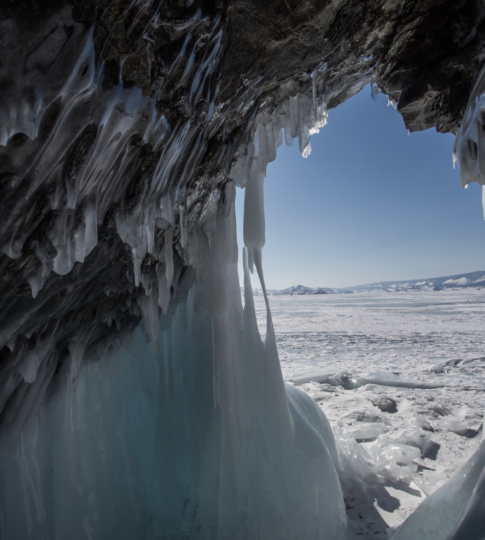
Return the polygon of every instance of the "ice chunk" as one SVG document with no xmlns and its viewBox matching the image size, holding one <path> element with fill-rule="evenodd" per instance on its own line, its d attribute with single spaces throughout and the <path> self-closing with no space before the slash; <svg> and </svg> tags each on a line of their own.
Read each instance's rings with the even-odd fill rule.
<svg viewBox="0 0 485 540">
<path fill-rule="evenodd" d="M 352 437 L 358 441 L 370 441 L 374 440 L 382 434 L 387 432 L 388 428 L 384 425 L 380 424 L 369 423 L 365 423 L 355 427 L 355 428 L 350 430 Z"/>
<path fill-rule="evenodd" d="M 340 463 L 339 474 L 342 480 L 346 480 L 359 479 L 368 482 L 375 481 L 376 477 L 374 470 L 374 464 L 372 459 L 363 447 L 347 432 L 336 426 L 334 432 Z"/>
<path fill-rule="evenodd" d="M 432 435 L 422 430 L 408 429 L 394 429 L 385 434 L 385 443 L 384 440 L 384 436 L 381 440 L 381 444 L 397 443 L 418 448 L 423 455 L 425 454 L 431 439 Z"/>
<path fill-rule="evenodd" d="M 442 384 L 420 381 L 414 381 L 402 379 L 397 375 L 391 373 L 381 372 L 374 372 L 364 376 L 356 377 L 352 382 L 352 387 L 355 388 L 369 384 L 375 384 L 385 386 L 389 386 L 405 388 L 417 388 L 426 389 L 439 388 L 445 385 Z"/>
<path fill-rule="evenodd" d="M 484 473 L 485 467 L 485 443 L 483 442 L 477 451 L 452 479 L 438 489 L 422 503 L 392 535 L 390 540 L 414 540 L 418 538 L 425 538 L 429 540 L 458 540 L 479 539 L 483 533 L 483 521 L 484 517 L 483 506 Z"/>
<path fill-rule="evenodd" d="M 418 426 L 423 430 L 433 432 L 434 430 L 430 424 L 423 415 L 418 415 L 415 421 Z"/>
<path fill-rule="evenodd" d="M 380 440 L 379 442 L 369 447 L 368 451 L 373 460 L 376 474 L 380 475 L 384 477 L 408 484 L 412 481 L 411 475 L 416 472 L 417 466 L 414 462 L 414 460 L 421 457 L 421 453 L 419 449 L 408 445 L 397 443 L 387 444 L 386 440 Z"/>
<path fill-rule="evenodd" d="M 432 476 L 427 475 L 426 477 L 418 473 L 411 476 L 413 481 L 425 495 L 429 496 L 447 481 L 447 477 L 442 474 L 438 474 L 436 473 Z"/>
<path fill-rule="evenodd" d="M 370 398 L 371 403 L 382 411 L 385 412 L 393 413 L 397 412 L 397 405 L 395 401 L 387 396 L 378 396 Z"/>
<path fill-rule="evenodd" d="M 338 421 L 338 425 L 340 426 L 350 433 L 355 440 L 360 441 L 367 441 L 374 440 L 379 436 L 388 431 L 389 421 L 380 415 L 377 415 L 367 410 L 356 410 L 344 416 Z"/>
<path fill-rule="evenodd" d="M 443 384 L 420 381 L 414 381 L 402 379 L 397 375 L 390 373 L 377 372 L 364 375 L 356 375 L 346 372 L 336 374 L 322 373 L 311 374 L 301 377 L 295 378 L 290 381 L 296 384 L 303 384 L 307 382 L 313 381 L 321 383 L 328 383 L 334 385 L 339 385 L 349 389 L 353 389 L 370 384 L 376 385 L 409 388 L 413 388 L 430 389 L 443 387 Z"/>
<path fill-rule="evenodd" d="M 474 437 L 478 434 L 478 430 L 473 428 L 469 423 L 458 417 L 454 416 L 448 416 L 436 422 L 440 429 L 450 431 L 458 435 L 470 438 Z"/>
</svg>

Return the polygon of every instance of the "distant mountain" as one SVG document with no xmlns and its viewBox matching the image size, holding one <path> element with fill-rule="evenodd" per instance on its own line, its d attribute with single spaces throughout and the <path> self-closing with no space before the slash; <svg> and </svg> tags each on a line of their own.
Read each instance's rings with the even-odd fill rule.
<svg viewBox="0 0 485 540">
<path fill-rule="evenodd" d="M 323 288 L 319 287 L 315 288 L 306 287 L 302 285 L 299 285 L 292 287 L 281 290 L 274 290 L 269 294 L 276 295 L 315 295 L 343 293 L 353 293 L 354 291 L 349 288 L 344 289 L 328 288 Z"/>
<path fill-rule="evenodd" d="M 421 290 L 438 290 L 462 288 L 481 287 L 485 287 L 485 271 L 476 271 L 471 273 L 448 276 L 428 279 L 389 282 L 381 282 L 351 287 L 349 288 L 355 292 L 385 291 L 386 292 Z"/>
<path fill-rule="evenodd" d="M 280 290 L 269 289 L 267 294 L 272 296 L 283 295 L 312 295 L 331 294 L 354 293 L 379 292 L 427 291 L 434 291 L 454 289 L 475 288 L 485 287 L 485 271 L 476 271 L 471 273 L 417 280 L 397 281 L 388 281 L 362 285 L 340 289 L 336 288 L 312 288 L 299 285 Z M 252 293 L 256 296 L 262 295 L 261 289 L 254 289 Z M 242 293 L 245 288 L 241 288 Z"/>
<path fill-rule="evenodd" d="M 296 286 L 277 291 L 272 294 L 281 295 L 292 295 L 327 294 L 332 293 L 335 289 L 325 288 L 311 288 L 300 285 Z"/>
</svg>

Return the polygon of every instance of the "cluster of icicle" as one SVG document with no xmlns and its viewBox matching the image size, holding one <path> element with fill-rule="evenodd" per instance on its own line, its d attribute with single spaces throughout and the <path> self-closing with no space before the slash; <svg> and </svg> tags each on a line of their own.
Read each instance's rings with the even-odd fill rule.
<svg viewBox="0 0 485 540">
<path fill-rule="evenodd" d="M 211 22 L 198 13 L 177 30 L 185 36 L 185 43 L 169 71 L 181 72 L 179 85 L 189 85 L 186 121 L 171 127 L 158 104 L 158 93 L 153 97 L 144 96 L 138 87 L 125 89 L 121 82 L 105 96 L 102 85 L 104 65 L 96 66 L 92 30 L 84 38 L 84 47 L 61 90 L 47 99 L 39 93 L 33 103 L 7 102 L 2 115 L 1 141 L 4 145 L 16 133 L 24 133 L 35 142 L 38 138 L 39 127 L 55 103 L 61 103 L 61 112 L 49 137 L 40 143 L 35 157 L 12 183 L 13 189 L 26 187 L 24 197 L 18 197 L 1 233 L 2 251 L 13 259 L 21 258 L 23 245 L 41 219 L 50 211 L 56 212 L 54 221 L 50 225 L 44 242 L 34 242 L 35 253 L 41 264 L 26 277 L 35 300 L 52 272 L 67 276 L 77 262 L 82 264 L 98 243 L 98 227 L 108 211 L 114 207 L 117 233 L 131 251 L 133 260 L 133 285 L 140 290 L 128 307 L 135 316 L 143 315 L 149 332 L 155 342 L 159 308 L 167 315 L 174 278 L 174 258 L 181 258 L 188 267 L 201 268 L 204 257 L 199 254 L 200 232 L 210 239 L 214 231 L 217 214 L 234 150 L 233 143 L 224 144 L 216 165 L 222 172 L 207 183 L 188 186 L 207 148 L 207 141 L 226 120 L 221 110 L 228 105 L 219 103 L 217 90 L 211 82 L 221 55 L 223 27 L 219 15 Z M 248 188 L 247 201 L 254 199 L 255 216 L 246 221 L 250 268 L 253 260 L 253 243 L 250 230 L 262 216 L 262 183 L 267 163 L 273 160 L 284 133 L 288 145 L 297 137 L 304 157 L 310 153 L 310 135 L 326 124 L 326 109 L 321 89 L 325 64 L 312 73 L 313 93 L 311 98 L 297 92 L 298 84 L 291 80 L 281 85 L 280 92 L 283 102 L 272 115 L 260 112 L 254 120 L 249 144 L 240 146 L 230 177 L 239 186 Z M 133 175 L 131 171 L 138 159 L 142 145 L 149 147 L 158 160 L 152 175 L 134 204 L 126 194 Z M 17 370 L 28 384 L 33 382 L 55 338 L 45 335 L 43 353 L 35 355 L 35 361 L 20 361 Z M 243 114 L 257 105 L 258 92 L 248 86 L 235 113 Z M 16 349 L 16 319 L 0 335 L 0 345 Z M 200 26 L 209 27 L 209 37 L 204 36 L 205 52 L 201 63 L 196 67 L 195 55 L 200 53 L 201 44 L 192 37 Z M 192 114 L 201 102 L 209 104 L 205 116 Z M 55 187 L 45 202 L 39 195 L 47 184 Z M 19 39 L 15 29 L 11 28 L 10 40 Z M 33 213 L 40 215 L 33 223 L 28 221 Z M 156 264 L 143 265 L 148 258 Z M 73 161 L 71 155 L 81 155 Z"/>
<path fill-rule="evenodd" d="M 481 72 L 473 89 L 468 102 L 460 129 L 455 141 L 453 152 L 453 163 L 458 162 L 460 173 L 460 178 L 462 187 L 467 187 L 469 183 L 476 182 L 482 186 L 482 200 L 484 216 L 485 219 L 485 67 Z"/>
<path fill-rule="evenodd" d="M 14 357 L 0 379 L 0 413 L 19 385 L 36 383 L 47 385 L 55 372 L 55 361 L 50 358 L 61 340 L 68 341 L 68 350 L 82 350 L 90 340 L 90 320 L 72 336 L 64 335 L 58 321 L 66 311 L 65 307 L 43 319 L 41 314 L 44 306 L 56 298 L 55 284 L 43 295 L 48 278 L 54 273 L 63 276 L 71 274 L 76 263 L 83 264 L 99 243 L 100 226 L 108 213 L 114 211 L 118 235 L 132 252 L 134 275 L 127 275 L 127 283 L 108 283 L 103 287 L 107 297 L 113 291 L 132 294 L 126 301 L 129 317 L 146 317 L 149 329 L 158 322 L 159 305 L 165 314 L 177 283 L 173 240 L 178 230 L 178 247 L 189 262 L 194 256 L 187 247 L 189 206 L 195 231 L 213 220 L 221 191 L 216 178 L 207 193 L 186 189 L 206 149 L 208 136 L 219 128 L 224 119 L 218 112 L 217 88 L 212 80 L 221 56 L 223 26 L 220 14 L 211 19 L 198 12 L 175 30 L 187 42 L 169 70 L 178 69 L 181 74 L 178 84 L 188 88 L 186 120 L 170 126 L 158 102 L 163 83 L 153 97 L 146 96 L 135 86 L 126 90 L 122 83 L 122 64 L 119 83 L 113 88 L 104 82 L 105 62 L 97 62 L 92 30 L 72 20 L 71 5 L 67 5 L 39 30 L 37 50 L 26 50 L 24 60 L 9 55 L 3 61 L 2 70 L 11 76 L 0 109 L 0 143 L 8 146 L 6 154 L 14 174 L 5 179 L 0 245 L 3 253 L 17 260 L 23 279 L 29 283 L 34 300 L 23 313 L 15 307 L 17 298 L 7 299 L 0 337 L 0 349 L 8 345 Z M 133 198 L 129 192 L 143 160 L 143 151 L 154 154 L 157 160 L 153 173 Z M 23 38 L 15 19 L 0 22 L 4 43 L 20 43 Z M 151 1 L 135 2 L 129 8 L 138 11 L 135 22 L 153 7 Z M 29 244 L 36 256 L 23 253 L 24 244 L 46 221 L 47 229 Z M 114 321 L 117 326 L 123 315 L 117 307 L 102 320 L 110 327 Z M 140 267 L 148 254 L 156 261 L 143 276 Z M 219 165 L 229 167 L 231 152 L 222 152 Z M 194 114 L 201 103 L 210 105 L 203 116 Z M 23 344 L 34 334 L 28 353 L 23 354 Z M 149 24 L 155 27 L 160 23 L 157 9 Z M 19 146 L 15 141 L 19 134 L 29 141 Z M 101 251 L 96 256 L 96 263 L 105 265 Z M 35 394 L 34 390 L 22 388 L 22 395 Z M 77 284 L 74 277 L 67 285 L 67 291 Z M 73 29 L 71 40 L 66 40 L 66 29 Z M 53 28 L 45 37 L 44 28 Z"/>
<path fill-rule="evenodd" d="M 50 210 L 57 211 L 56 222 L 49 227 L 48 237 L 56 252 L 55 258 L 50 258 L 44 245 L 36 245 L 36 253 L 43 266 L 36 275 L 29 276 L 33 298 L 37 296 L 52 271 L 60 275 L 70 273 L 76 261 L 82 263 L 98 242 L 98 226 L 111 206 L 119 206 L 116 221 L 119 235 L 132 249 L 136 287 L 141 283 L 140 265 L 147 252 L 153 255 L 156 230 L 164 231 L 168 246 L 166 252 L 157 256 L 166 268 L 161 283 L 161 304 L 166 312 L 166 290 L 171 284 L 171 228 L 180 227 L 181 248 L 186 248 L 187 230 L 187 217 L 184 211 L 187 201 L 185 186 L 190 182 L 206 148 L 209 131 L 217 128 L 222 119 L 214 117 L 217 105 L 217 91 L 211 93 L 210 81 L 220 59 L 222 27 L 219 15 L 211 23 L 204 59 L 198 67 L 194 67 L 194 57 L 201 47 L 198 42 L 191 44 L 193 51 L 189 54 L 186 46 L 169 71 L 175 70 L 180 62 L 187 62 L 178 84 L 191 82 L 188 109 L 194 110 L 202 99 L 210 104 L 204 122 L 189 117 L 185 123 L 172 127 L 157 107 L 158 93 L 153 97 L 143 96 L 140 88 L 125 89 L 121 82 L 105 96 L 102 90 L 104 63 L 96 69 L 92 32 L 87 36 L 85 46 L 62 89 L 46 104 L 39 95 L 34 105 L 13 103 L 2 116 L 1 144 L 5 144 L 17 132 L 26 134 L 35 141 L 44 114 L 54 102 L 62 102 L 62 112 L 51 135 L 38 151 L 38 156 L 14 183 L 21 185 L 25 178 L 34 177 L 20 203 L 25 206 L 45 184 L 60 186 L 49 197 L 48 205 L 41 209 L 41 216 Z M 148 145 L 159 160 L 142 200 L 135 208 L 126 209 L 125 196 L 131 170 L 142 145 Z M 17 219 L 21 210 L 12 209 L 10 225 L 4 233 L 10 235 L 1 250 L 12 258 L 20 257 L 22 248 L 32 229 Z M 183 28 L 187 45 L 191 40 L 192 31 L 208 23 L 199 12 Z M 71 170 L 77 165 L 69 163 L 70 154 L 84 144 L 87 148 L 81 170 Z M 210 200 L 203 214 L 214 210 L 218 202 Z M 173 208 L 177 207 L 177 224 Z"/>
<path fill-rule="evenodd" d="M 201 236 L 195 286 L 171 308 L 170 317 L 161 316 L 151 328 L 142 326 L 99 360 L 92 361 L 75 354 L 61 366 L 57 387 L 51 388 L 47 399 L 39 401 L 34 413 L 26 414 L 0 433 L 0 505 L 2 538 L 76 539 L 145 539 L 266 540 L 270 538 L 344 540 L 346 528 L 345 510 L 338 474 L 342 467 L 330 426 L 318 406 L 304 392 L 283 383 L 269 307 L 265 341 L 260 338 L 253 302 L 246 247 L 244 251 L 245 302 L 242 306 L 238 277 L 234 185 L 229 183 L 210 238 Z M 264 225 L 251 227 L 253 261 L 264 288 L 261 247 Z M 249 197 L 244 219 L 253 217 L 257 197 Z"/>
<path fill-rule="evenodd" d="M 182 77 L 192 77 L 189 108 L 203 97 L 210 104 L 205 125 L 191 119 L 174 129 L 155 107 L 156 98 L 145 97 L 136 86 L 126 91 L 120 83 L 107 97 L 98 96 L 102 70 L 96 70 L 91 36 L 59 97 L 65 104 L 54 131 L 31 168 L 36 177 L 26 197 L 35 197 L 37 187 L 61 174 L 66 176 L 65 192 L 52 193 L 49 208 L 59 210 L 48 235 L 58 254 L 50 260 L 41 245 L 36 248 L 43 272 L 30 278 L 34 298 L 52 271 L 65 276 L 77 261 L 82 263 L 97 243 L 98 226 L 109 206 L 117 202 L 116 232 L 133 253 L 134 286 L 144 288 L 138 297 L 144 321 L 132 334 L 113 344 L 99 360 L 84 356 L 84 334 L 72 338 L 69 358 L 57 368 L 56 362 L 21 362 L 19 368 L 29 387 L 9 408 L 0 435 L 0 534 L 2 539 L 146 539 L 265 540 L 269 538 L 338 540 L 345 538 L 345 509 L 337 471 L 342 468 L 331 429 L 322 412 L 306 394 L 283 383 L 267 296 L 267 330 L 264 342 L 258 331 L 249 276 L 255 265 L 263 288 L 262 249 L 264 242 L 263 176 L 267 162 L 275 159 L 283 128 L 288 144 L 298 135 L 302 151 L 308 156 L 310 131 L 326 124 L 325 106 L 317 91 L 319 71 L 315 72 L 314 99 L 299 95 L 290 81 L 280 89 L 290 97 L 271 115 L 257 115 L 248 146 L 241 149 L 229 183 L 215 183 L 201 204 L 197 189 L 185 189 L 206 148 L 208 133 L 221 118 L 217 111 L 217 95 L 212 95 L 208 82 L 218 62 L 222 32 L 218 19 L 213 21 L 206 57 L 193 74 L 190 56 Z M 163 147 L 147 192 L 132 206 L 125 201 L 123 180 L 139 149 L 130 142 L 135 133 L 156 150 Z M 245 306 L 241 301 L 237 263 L 238 254 L 234 205 L 236 183 L 246 187 L 245 220 Z M 66 140 L 83 141 L 94 140 L 81 170 L 70 175 L 64 165 Z M 179 283 L 177 301 L 173 302 L 174 245 L 187 266 L 195 269 L 195 284 L 185 290 Z M 29 231 L 18 229 L 2 250 L 12 258 L 19 257 Z M 35 139 L 41 105 L 23 118 L 33 128 L 17 127 Z M 99 123 L 93 121 L 98 99 L 106 99 Z M 189 208 L 197 218 L 191 227 Z M 148 254 L 155 263 L 142 265 Z M 248 92 L 248 106 L 255 101 Z"/>
<path fill-rule="evenodd" d="M 219 129 L 224 120 L 219 110 L 218 89 L 212 80 L 221 56 L 223 27 L 220 14 L 211 19 L 197 11 L 191 19 L 179 24 L 175 31 L 186 40 L 180 53 L 168 70 L 180 72 L 179 85 L 188 88 L 185 120 L 170 126 L 158 102 L 163 83 L 153 97 L 145 96 L 136 85 L 126 90 L 122 83 L 123 63 L 120 69 L 120 81 L 113 89 L 104 84 L 104 62 L 96 62 L 92 28 L 88 33 L 72 20 L 71 7 L 67 4 L 50 24 L 53 29 L 38 50 L 26 60 L 23 72 L 19 72 L 17 58 L 6 57 L 4 68 L 12 74 L 12 85 L 17 85 L 0 107 L 0 145 L 12 142 L 19 133 L 29 137 L 27 158 L 14 144 L 10 146 L 15 175 L 6 182 L 7 192 L 11 197 L 11 206 L 2 218 L 1 249 L 8 257 L 19 260 L 35 301 L 25 314 L 16 313 L 4 324 L 0 334 L 0 348 L 7 345 L 17 357 L 13 371 L 2 382 L 0 390 L 0 411 L 19 383 L 18 374 L 27 383 L 33 383 L 56 346 L 56 336 L 31 322 L 33 316 L 51 297 L 38 298 L 51 274 L 69 275 L 77 262 L 82 264 L 98 244 L 99 227 L 109 212 L 114 210 L 117 232 L 132 253 L 134 272 L 127 276 L 128 284 L 106 284 L 104 291 L 108 297 L 112 290 L 130 291 L 133 298 L 127 300 L 129 313 L 134 317 L 144 316 L 149 329 L 158 323 L 159 306 L 165 315 L 178 278 L 174 264 L 180 250 L 189 266 L 197 255 L 197 245 L 188 246 L 189 224 L 195 232 L 202 229 L 210 236 L 221 191 L 221 178 L 215 178 L 208 188 L 186 190 L 206 150 L 208 137 Z M 46 216 L 50 217 L 48 229 L 32 246 L 40 264 L 24 265 L 22 250 L 26 241 Z M 130 196 L 129 190 L 143 161 L 143 150 L 157 159 L 153 172 L 135 196 Z M 28 359 L 19 357 L 18 337 L 29 339 L 34 332 L 41 337 Z M 23 39 L 13 19 L 2 25 L 5 43 L 17 43 Z M 74 28 L 71 48 L 82 44 L 81 53 L 63 46 L 58 52 L 54 45 L 64 42 L 64 28 Z M 226 144 L 217 163 L 222 169 L 230 167 L 231 145 Z M 153 2 L 135 2 L 129 8 L 139 10 L 135 22 L 153 7 Z M 71 73 L 54 94 L 51 90 L 58 82 L 55 78 L 67 65 Z M 71 340 L 76 348 L 90 337 L 81 332 Z M 141 264 L 148 256 L 156 261 L 142 273 Z M 107 324 L 119 323 L 116 312 L 105 316 Z M 157 9 L 148 25 L 161 25 Z M 36 63 L 49 65 L 43 80 Z M 47 135 L 41 130 L 48 122 L 54 122 Z"/>
<path fill-rule="evenodd" d="M 42 97 L 40 88 L 33 103 L 7 103 L 2 115 L 0 144 L 5 144 L 16 133 L 23 133 L 35 141 L 44 114 L 56 102 L 62 102 L 62 112 L 51 135 L 38 150 L 38 156 L 22 173 L 22 177 L 13 179 L 13 187 L 33 177 L 25 194 L 13 209 L 2 235 L 2 251 L 13 259 L 19 258 L 26 240 L 40 219 L 50 210 L 58 212 L 48 231 L 48 244 L 36 243 L 35 252 L 41 264 L 40 270 L 27 277 L 35 299 L 51 273 L 68 275 L 76 262 L 83 263 L 98 242 L 98 226 L 110 208 L 117 205 L 116 223 L 119 236 L 132 249 L 135 287 L 142 285 L 150 298 L 158 290 L 160 308 L 167 313 L 173 274 L 172 242 L 176 228 L 178 237 L 177 248 L 188 265 L 196 264 L 188 241 L 189 229 L 202 230 L 210 237 L 220 197 L 223 177 L 214 179 L 208 196 L 200 203 L 198 190 L 186 189 L 207 147 L 207 140 L 225 120 L 218 97 L 218 88 L 214 91 L 209 84 L 219 62 L 223 29 L 219 16 L 212 21 L 203 61 L 196 70 L 193 61 L 201 46 L 191 38 L 194 30 L 209 23 L 197 12 L 190 22 L 184 24 L 185 44 L 169 71 L 175 71 L 186 62 L 178 85 L 191 81 L 189 100 L 185 107 L 193 113 L 201 100 L 210 104 L 203 120 L 189 116 L 186 122 L 172 127 L 157 106 L 158 94 L 153 97 L 143 96 L 139 88 L 124 89 L 121 81 L 108 95 L 102 95 L 103 63 L 97 70 L 92 32 L 86 37 L 84 48 L 62 89 L 47 102 Z M 298 85 L 292 80 L 281 86 L 281 94 L 290 96 L 271 116 L 266 113 L 257 114 L 250 143 L 238 149 L 239 158 L 229 177 L 242 187 L 249 185 L 252 192 L 262 180 L 267 163 L 274 160 L 284 131 L 287 144 L 292 144 L 293 138 L 298 136 L 300 149 L 305 157 L 311 152 L 310 136 L 326 123 L 326 105 L 318 93 L 318 80 L 325 67 L 320 66 L 313 74 L 313 100 L 296 92 Z M 159 159 L 150 184 L 134 207 L 127 207 L 125 196 L 132 166 L 142 145 L 148 145 Z M 57 186 L 44 207 L 38 210 L 33 202 L 39 190 L 47 184 Z M 159 260 L 155 276 L 141 276 L 141 265 L 147 253 Z M 80 170 L 70 170 L 69 155 L 83 145 L 87 148 Z M 222 150 L 219 162 L 221 169 L 227 168 L 234 153 L 229 142 Z M 255 105 L 257 93 L 250 87 L 240 101 L 243 108 L 248 109 Z M 33 225 L 25 221 L 34 210 L 41 215 Z M 10 29 L 12 42 L 19 37 Z M 157 235 L 162 237 L 162 242 L 156 242 Z M 56 254 L 52 259 L 52 246 Z"/>
</svg>

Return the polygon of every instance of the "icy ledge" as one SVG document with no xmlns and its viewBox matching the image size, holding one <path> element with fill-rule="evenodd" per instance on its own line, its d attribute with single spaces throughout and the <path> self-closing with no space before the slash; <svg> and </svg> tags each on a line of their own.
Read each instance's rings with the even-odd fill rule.
<svg viewBox="0 0 485 540">
<path fill-rule="evenodd" d="M 420 388 L 424 389 L 441 388 L 443 384 L 421 381 L 417 381 L 402 379 L 397 375 L 390 373 L 377 372 L 360 375 L 356 375 L 346 372 L 332 374 L 328 373 L 316 373 L 292 379 L 289 381 L 296 385 L 300 385 L 310 382 L 317 382 L 321 384 L 327 383 L 333 386 L 341 386 L 347 389 L 355 389 L 370 384 L 395 387 L 408 388 Z"/>
</svg>

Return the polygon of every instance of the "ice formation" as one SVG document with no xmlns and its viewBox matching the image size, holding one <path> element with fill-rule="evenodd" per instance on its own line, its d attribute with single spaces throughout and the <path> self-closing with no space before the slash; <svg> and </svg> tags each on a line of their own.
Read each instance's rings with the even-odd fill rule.
<svg viewBox="0 0 485 540">
<path fill-rule="evenodd" d="M 182 280 L 168 314 L 158 317 L 156 284 L 142 307 L 144 323 L 121 343 L 111 345 L 99 360 L 83 359 L 82 343 L 72 343 L 70 360 L 63 364 L 54 387 L 46 388 L 42 372 L 31 376 L 33 382 L 28 399 L 19 400 L 18 408 L 9 408 L 8 428 L 0 434 L 2 536 L 7 539 L 68 537 L 73 538 L 205 538 L 209 539 L 258 538 L 345 538 L 346 518 L 338 475 L 339 462 L 331 428 L 315 402 L 295 387 L 285 388 L 279 364 L 269 308 L 266 339 L 263 343 L 257 329 L 247 263 L 245 259 L 245 304 L 242 308 L 237 273 L 234 202 L 234 189 L 226 187 L 226 204 L 217 215 L 211 238 L 201 237 L 195 287 L 190 279 Z M 264 288 L 260 247 L 254 247 L 254 262 Z"/>
<path fill-rule="evenodd" d="M 23 4 L 0 21 L 2 41 L 0 131 L 2 185 L 0 243 L 3 277 L 0 392 L 0 533 L 3 540 L 65 538 L 99 540 L 108 538 L 225 539 L 344 539 L 347 530 L 343 492 L 356 478 L 369 483 L 388 476 L 408 479 L 427 434 L 389 433 L 384 422 L 366 421 L 354 435 L 359 439 L 378 438 L 370 454 L 364 455 L 354 438 L 338 431 L 336 440 L 321 409 L 299 389 L 283 382 L 263 275 L 262 251 L 265 241 L 263 186 L 266 167 L 284 138 L 288 145 L 297 137 L 302 155 L 310 155 L 310 135 L 326 124 L 328 103 L 338 104 L 374 80 L 379 59 L 385 52 L 384 29 L 372 30 L 351 53 L 325 36 L 327 62 L 311 62 L 306 71 L 292 67 L 290 76 L 276 77 L 273 65 L 258 75 L 221 77 L 222 63 L 230 49 L 227 20 L 231 6 L 223 2 L 178 2 L 179 6 L 146 0 L 128 2 L 49 4 L 41 14 L 25 14 Z M 451 525 L 457 539 L 479 523 L 484 483 L 466 483 L 461 513 Z M 235 230 L 234 200 L 235 185 L 246 189 L 244 225 L 244 308 L 240 297 Z M 248 272 L 257 270 L 268 309 L 265 341 L 258 332 Z M 405 111 L 406 97 L 393 81 L 389 104 L 398 103 L 419 128 L 427 123 L 417 115 Z M 373 374 L 354 384 L 389 383 L 385 376 Z M 340 18 L 337 4 L 331 3 L 331 17 Z M 481 453 L 470 466 L 475 472 L 481 463 Z M 368 42 L 373 51 L 359 51 Z M 315 52 L 314 37 L 306 41 Z"/>
<path fill-rule="evenodd" d="M 455 476 L 426 499 L 406 521 L 391 535 L 391 540 L 409 540 L 419 538 L 425 538 L 431 540 L 482 540 L 485 536 L 485 440 L 472 457 Z M 483 69 L 472 91 L 454 147 L 454 160 L 458 161 L 462 186 L 466 187 L 471 182 L 477 182 L 481 185 L 485 185 L 485 141 L 483 137 L 483 130 L 485 110 L 485 73 Z M 448 416 L 441 420 L 441 427 L 463 436 L 475 436 L 477 432 L 467 435 L 471 430 L 469 426 L 459 418 Z"/>
<path fill-rule="evenodd" d="M 325 383 L 334 386 L 341 386 L 348 389 L 355 389 L 370 384 L 395 387 L 408 388 L 420 388 L 424 389 L 439 388 L 443 384 L 421 381 L 415 381 L 403 379 L 398 375 L 387 372 L 377 372 L 359 375 L 356 376 L 348 372 L 340 373 L 321 373 L 309 374 L 301 377 L 290 379 L 294 384 L 299 385 L 313 381 L 323 384 Z"/>
<path fill-rule="evenodd" d="M 13 376 L 0 442 L 1 534 L 6 540 L 22 538 L 187 538 L 214 539 L 299 538 L 344 539 L 346 527 L 345 510 L 338 472 L 340 464 L 331 428 L 319 408 L 300 389 L 284 387 L 268 303 L 266 339 L 262 341 L 258 333 L 248 272 L 256 267 L 263 289 L 262 250 L 264 239 L 263 179 L 267 163 L 275 158 L 284 133 L 288 145 L 299 136 L 301 152 L 308 156 L 310 134 L 326 123 L 325 101 L 318 87 L 322 65 L 313 74 L 313 97 L 299 95 L 294 81 L 282 85 L 283 104 L 271 114 L 257 114 L 248 144 L 242 148 L 230 176 L 234 182 L 214 183 L 202 206 L 186 189 L 207 143 L 207 133 L 219 119 L 217 93 L 208 82 L 218 62 L 222 32 L 218 17 L 210 24 L 197 14 L 183 27 L 189 44 L 192 30 L 203 23 L 209 34 L 207 50 L 197 71 L 191 70 L 192 56 L 188 57 L 182 79 L 191 77 L 189 110 L 203 98 L 209 103 L 209 124 L 204 127 L 192 119 L 174 128 L 156 108 L 157 97 L 145 97 L 137 86 L 126 90 L 121 83 L 105 97 L 104 110 L 95 124 L 103 66 L 97 68 L 91 32 L 66 84 L 52 100 L 63 103 L 54 135 L 43 142 L 41 156 L 31 167 L 38 186 L 67 168 L 66 190 L 52 193 L 44 212 L 56 209 L 48 237 L 57 255 L 49 256 L 44 245 L 37 244 L 38 270 L 29 277 L 33 298 L 40 298 L 50 272 L 68 276 L 96 248 L 99 224 L 119 196 L 114 225 L 121 241 L 130 248 L 133 268 L 131 285 L 141 293 L 127 301 L 129 311 L 144 321 L 130 333 L 99 342 L 96 351 L 86 351 L 90 334 L 73 336 L 67 343 L 67 358 L 60 366 L 47 354 L 55 330 L 42 333 L 36 348 L 19 357 Z M 246 189 L 245 218 L 245 304 L 243 309 L 239 286 L 234 205 L 235 183 Z M 159 157 L 148 180 L 128 205 L 124 197 L 134 160 L 143 145 L 151 145 Z M 38 126 L 45 114 L 46 102 L 41 100 L 20 118 L 10 103 L 10 123 L 2 125 L 3 144 L 19 131 L 38 141 Z M 16 234 L 3 244 L 2 251 L 13 259 L 19 257 L 27 237 L 19 209 Z M 67 161 L 61 148 L 67 140 L 83 148 L 83 163 Z M 26 198 L 40 197 L 31 186 Z M 193 204 L 199 205 L 195 222 Z M 24 383 L 17 389 L 19 375 Z"/>
<path fill-rule="evenodd" d="M 461 470 L 455 476 L 426 499 L 417 509 L 398 529 L 392 536 L 391 540 L 403 540 L 419 538 L 426 538 L 432 540 L 481 540 L 484 536 L 485 524 L 484 520 L 485 452 L 485 443 L 482 442 L 480 448 Z"/>
<path fill-rule="evenodd" d="M 460 173 L 460 178 L 462 187 L 467 187 L 469 183 L 476 182 L 482 186 L 482 204 L 485 219 L 485 145 L 484 136 L 485 114 L 485 69 L 482 70 L 471 93 L 470 97 L 459 132 L 455 141 L 453 153 L 453 163 L 458 162 Z"/>
</svg>

